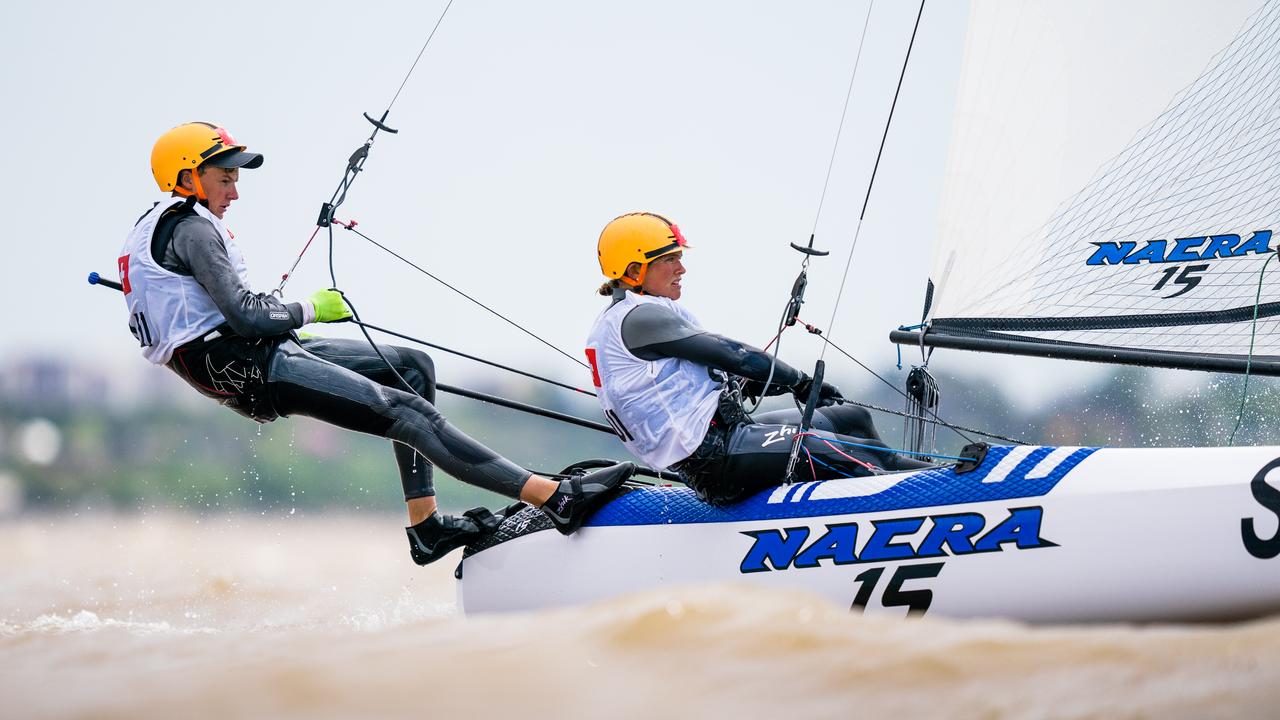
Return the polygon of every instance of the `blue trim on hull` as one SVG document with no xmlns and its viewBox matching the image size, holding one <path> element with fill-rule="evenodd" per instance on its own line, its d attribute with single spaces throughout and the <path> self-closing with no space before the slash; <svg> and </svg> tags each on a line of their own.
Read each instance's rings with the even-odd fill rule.
<svg viewBox="0 0 1280 720">
<path fill-rule="evenodd" d="M 842 515 L 1040 497 L 1050 492 L 1068 473 L 1099 448 L 1078 448 L 1049 467 L 1039 467 L 1058 447 L 1036 447 L 1019 460 L 1004 462 L 1017 447 L 992 447 L 980 467 L 968 473 L 957 473 L 950 467 L 911 473 L 793 484 L 777 501 L 769 502 L 777 488 L 769 488 L 733 506 L 718 508 L 700 501 L 691 489 L 672 487 L 645 488 L 626 493 L 599 510 L 586 522 L 586 526 L 623 526 L 737 522 Z"/>
</svg>

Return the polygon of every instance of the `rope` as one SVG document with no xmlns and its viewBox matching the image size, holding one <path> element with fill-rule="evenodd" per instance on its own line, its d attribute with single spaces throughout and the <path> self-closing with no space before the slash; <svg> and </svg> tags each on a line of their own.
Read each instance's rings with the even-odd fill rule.
<svg viewBox="0 0 1280 720">
<path fill-rule="evenodd" d="M 831 471 L 841 478 L 853 478 L 854 476 L 848 474 L 841 469 L 833 466 L 815 457 L 806 449 L 810 461 L 811 471 L 815 480 L 817 480 L 816 471 L 813 467 L 814 462 Z"/>
<path fill-rule="evenodd" d="M 852 91 L 856 78 L 871 13 L 874 4 L 873 0 L 869 4 L 850 79 L 827 170 L 809 241 L 811 249 L 823 208 L 847 113 Z M 777 333 L 764 349 L 767 353 L 770 347 L 775 346 L 771 356 L 769 372 L 764 383 L 765 392 L 769 388 L 775 374 L 780 350 L 781 338 L 793 311 L 793 304 L 799 300 L 794 294 L 789 300 L 779 324 Z M 805 278 L 811 255 L 806 253 L 802 262 L 800 277 Z M 757 410 L 764 397 L 763 393 L 746 412 L 750 414 Z M 794 311 L 798 312 L 798 304 Z"/>
<path fill-rule="evenodd" d="M 1262 286 L 1266 267 L 1277 255 L 1273 254 L 1265 260 L 1259 271 L 1258 285 L 1253 312 L 1249 350 L 1247 356 L 1240 402 L 1238 408 L 1236 421 L 1228 441 L 1228 447 L 1233 446 L 1235 436 L 1241 425 L 1248 397 L 1248 389 L 1251 371 L 1251 365 L 1254 354 L 1256 337 L 1256 331 Z"/>
<path fill-rule="evenodd" d="M 811 235 L 815 235 L 827 192 L 841 136 L 847 113 L 852 91 L 860 62 L 861 53 L 864 47 L 869 21 L 874 5 L 874 0 L 869 3 L 860 40 L 839 123 L 837 128 L 837 132 L 815 218 Z"/>
<path fill-rule="evenodd" d="M 344 222 L 335 219 L 335 223 L 354 233 L 414 269 L 441 284 L 500 319 L 568 359 L 585 368 L 590 368 L 587 364 L 515 322 L 468 294 L 442 279 L 405 257 L 385 246 L 355 228 L 358 223 L 354 221 Z"/>
<path fill-rule="evenodd" d="M 452 4 L 453 0 L 449 0 L 419 52 L 410 68 L 387 107 L 388 113 L 398 98 L 436 32 Z"/>
<path fill-rule="evenodd" d="M 859 466 L 872 471 L 881 470 L 883 469 L 860 460 L 842 451 L 825 438 L 821 438 L 822 442 L 841 456 Z"/>
<path fill-rule="evenodd" d="M 953 460 L 958 462 L 965 461 L 971 461 L 975 459 L 967 457 L 943 455 L 932 453 L 917 452 L 903 449 L 892 448 L 841 440 L 833 438 L 827 438 L 819 436 L 814 433 L 805 433 L 805 435 L 818 437 L 824 441 L 829 443 L 833 442 L 842 445 L 883 452 L 890 452 L 897 454 L 920 456 Z"/>
<path fill-rule="evenodd" d="M 912 50 L 925 4 L 925 0 L 921 0 L 920 6 L 904 60 L 895 92 L 882 137 L 862 208 L 851 244 L 841 282 L 828 326 L 832 329 L 846 285 L 853 255 L 856 249 L 861 229 L 888 134 Z M 831 344 L 828 337 L 820 354 L 820 359 L 824 359 L 827 346 Z"/>
<path fill-rule="evenodd" d="M 927 410 L 934 420 L 929 421 L 950 429 L 971 444 L 974 440 L 964 433 L 970 433 L 1019 445 L 1025 445 L 1030 444 L 1025 441 L 985 431 L 970 428 L 951 423 L 941 418 L 933 409 Z M 820 329 L 798 320 L 811 334 L 823 335 L 829 345 L 847 358 L 861 367 L 899 395 L 909 400 L 909 396 L 902 390 L 866 365 L 826 337 Z M 845 399 L 846 403 L 903 417 L 910 417 L 907 413 L 893 410 L 862 402 L 853 401 Z"/>
<path fill-rule="evenodd" d="M 529 378 L 581 394 L 596 397 L 596 393 L 525 371 L 460 351 L 433 343 L 386 328 L 363 322 L 354 318 L 351 323 L 411 342 L 452 354 Z"/>
</svg>

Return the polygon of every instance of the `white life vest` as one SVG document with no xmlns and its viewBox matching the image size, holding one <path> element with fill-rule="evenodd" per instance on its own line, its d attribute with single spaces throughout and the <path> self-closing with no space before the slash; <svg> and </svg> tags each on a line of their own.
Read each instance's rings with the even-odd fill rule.
<svg viewBox="0 0 1280 720">
<path fill-rule="evenodd" d="M 588 337 L 586 353 L 591 365 L 598 398 L 605 415 L 629 451 L 656 469 L 663 469 L 691 455 L 704 439 L 717 406 L 723 383 L 711 377 L 708 367 L 688 360 L 673 358 L 646 361 L 632 354 L 622 340 L 622 321 L 632 309 L 645 302 L 662 304 L 696 327 L 701 327 L 694 316 L 670 299 L 626 292 L 624 297 L 599 315 Z"/>
<path fill-rule="evenodd" d="M 192 277 L 171 272 L 160 265 L 161 258 L 152 258 L 151 243 L 158 221 L 166 209 L 186 201 L 184 197 L 166 197 L 139 220 L 127 238 L 118 261 L 118 269 L 129 313 L 129 328 L 141 345 L 144 357 L 152 363 L 163 364 L 168 362 L 175 348 L 205 334 L 225 322 L 224 317 L 203 287 Z M 213 224 L 224 244 L 232 266 L 243 281 L 248 284 L 247 270 L 243 257 L 222 222 L 200 203 L 193 205 L 196 214 Z"/>
</svg>

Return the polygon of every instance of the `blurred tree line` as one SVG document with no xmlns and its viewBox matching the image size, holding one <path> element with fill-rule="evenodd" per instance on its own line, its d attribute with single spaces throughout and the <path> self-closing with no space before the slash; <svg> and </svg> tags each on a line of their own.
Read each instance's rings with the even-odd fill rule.
<svg viewBox="0 0 1280 720">
<path fill-rule="evenodd" d="M 279 513 L 319 509 L 390 511 L 403 502 L 389 441 L 351 433 L 301 417 L 258 425 L 194 394 L 166 373 L 152 373 L 146 382 L 156 385 L 144 401 L 126 405 L 102 402 L 93 390 L 49 390 L 0 369 L 0 457 L 0 484 L 8 484 L 9 510 L 74 510 L 88 507 L 130 509 L 172 508 L 194 512 L 245 510 Z M 1161 372 L 1118 367 L 1099 378 L 1037 405 L 1017 404 L 990 379 L 939 375 L 943 398 L 939 413 L 947 421 L 1041 444 L 1141 446 L 1225 446 L 1240 416 L 1234 444 L 1280 444 L 1267 421 L 1278 392 L 1272 378 L 1250 377 L 1244 413 L 1239 414 L 1244 378 L 1203 374 L 1176 392 L 1157 391 Z M 625 449 L 611 436 L 443 394 L 438 405 L 452 424 L 529 469 L 554 472 L 576 460 L 599 457 L 626 458 Z M 524 383 L 476 389 L 596 420 L 601 416 L 593 400 L 553 388 Z M 442 507 L 455 510 L 482 504 L 497 506 L 507 501 L 437 473 L 437 487 Z M 901 411 L 904 398 L 895 390 L 877 381 L 860 387 L 844 386 L 846 397 Z M 902 420 L 894 415 L 874 411 L 883 439 L 893 448 L 902 442 Z M 970 439 L 944 428 L 937 429 L 937 452 L 954 455 Z M 905 372 L 890 370 L 880 374 L 898 384 Z M 62 367 L 63 376 L 76 377 L 77 369 Z M 785 398 L 774 398 L 768 407 L 781 407 Z"/>
</svg>

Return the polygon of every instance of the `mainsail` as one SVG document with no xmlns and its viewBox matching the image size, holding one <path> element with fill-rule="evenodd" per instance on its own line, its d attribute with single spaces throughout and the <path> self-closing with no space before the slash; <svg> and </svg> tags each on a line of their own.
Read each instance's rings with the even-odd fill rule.
<svg viewBox="0 0 1280 720">
<path fill-rule="evenodd" d="M 1280 229 L 1280 42 L 1280 1 L 1244 8 L 1223 4 L 1004 2 L 976 3 L 971 13 L 924 333 L 894 332 L 894 342 L 1160 366 L 1280 374 L 1280 260 L 1276 260 Z M 1152 31 L 1152 16 L 1167 24 L 1186 22 L 1176 35 Z M 1193 13 L 1212 15 L 1205 23 L 1192 22 Z"/>
</svg>

